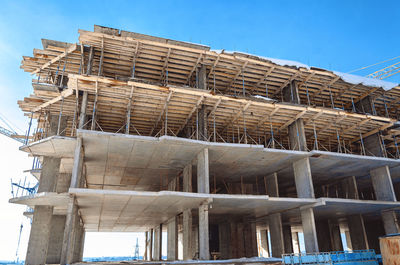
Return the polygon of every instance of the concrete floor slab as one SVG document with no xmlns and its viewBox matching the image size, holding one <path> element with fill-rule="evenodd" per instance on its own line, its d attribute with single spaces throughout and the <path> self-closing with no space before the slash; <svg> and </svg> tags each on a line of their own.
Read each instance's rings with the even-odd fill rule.
<svg viewBox="0 0 400 265">
<path fill-rule="evenodd" d="M 341 198 L 319 198 L 317 203 L 313 207 L 316 218 L 343 217 L 351 215 L 359 214 L 368 215 L 370 214 L 375 215 L 380 215 L 381 211 L 392 209 L 400 209 L 400 202 L 381 201 L 365 200 L 339 199 Z"/>
<path fill-rule="evenodd" d="M 18 197 L 9 199 L 9 203 L 13 203 L 17 204 L 26 205 L 32 208 L 35 206 L 41 206 L 39 205 L 48 206 L 54 206 L 54 211 L 53 209 L 54 214 L 66 214 L 67 210 L 67 206 L 70 194 L 66 193 L 46 192 L 43 192 L 31 195 Z"/>
<path fill-rule="evenodd" d="M 193 209 L 198 208 L 202 202 L 207 201 L 210 203 L 210 218 L 224 217 L 238 215 L 236 216 L 262 217 L 274 212 L 278 212 L 315 203 L 315 199 L 279 198 L 271 198 L 267 196 L 251 195 L 233 195 L 192 193 L 167 191 L 155 192 L 127 191 L 82 189 L 70 189 L 70 192 L 76 195 L 79 208 L 87 231 L 118 231 L 141 232 L 145 231 L 158 225 L 183 212 L 184 209 L 192 208 Z"/>
<path fill-rule="evenodd" d="M 20 147 L 21 151 L 27 152 L 34 156 L 42 156 L 63 157 L 73 157 L 75 147 L 76 143 L 76 139 L 75 138 L 60 136 L 52 136 L 47 138 L 46 138 L 36 142 Z"/>
</svg>

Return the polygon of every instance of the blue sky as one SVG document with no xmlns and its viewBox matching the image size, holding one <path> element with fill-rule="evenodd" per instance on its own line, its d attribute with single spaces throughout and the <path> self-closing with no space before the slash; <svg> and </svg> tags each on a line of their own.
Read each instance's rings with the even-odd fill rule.
<svg viewBox="0 0 400 265">
<path fill-rule="evenodd" d="M 158 1 L 10 1 L 1 0 L 0 16 L 0 115 L 5 116 L 24 132 L 27 125 L 27 121 L 17 107 L 16 101 L 31 93 L 30 75 L 18 68 L 23 55 L 32 55 L 33 48 L 41 48 L 41 38 L 55 39 L 60 41 L 77 42 L 79 28 L 89 30 L 96 24 L 168 38 L 199 43 L 209 45 L 214 49 L 236 50 L 265 56 L 299 61 L 312 66 L 345 72 L 400 55 L 399 36 L 399 27 L 400 1 L 370 1 L 366 0 L 328 1 L 312 1 L 306 0 L 298 1 Z M 2 170 L 0 193 L 9 194 L 9 178 L 12 173 Z M 5 153 L 16 152 L 15 146 L 8 143 L 6 137 L 0 137 L 1 152 Z M 0 246 L 0 260 L 11 253 L 5 253 Z M 357 72 L 364 76 L 377 68 Z M 400 75 L 387 80 L 400 83 Z M 7 200 L 1 199 L 0 205 L 6 208 Z M 20 222 L 19 218 L 14 224 L 18 227 Z M 14 163 L 15 167 L 22 164 Z M 27 168 L 17 168 L 21 171 Z"/>
</svg>

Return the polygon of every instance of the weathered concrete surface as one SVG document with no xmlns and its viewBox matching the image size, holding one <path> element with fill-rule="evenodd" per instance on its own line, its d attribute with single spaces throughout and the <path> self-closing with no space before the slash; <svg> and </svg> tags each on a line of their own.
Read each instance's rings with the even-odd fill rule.
<svg viewBox="0 0 400 265">
<path fill-rule="evenodd" d="M 173 217 L 168 221 L 166 225 L 167 227 L 167 260 L 177 260 L 178 258 L 178 222 L 177 217 Z"/>
<path fill-rule="evenodd" d="M 35 265 L 46 264 L 51 228 L 51 222 L 53 214 L 53 207 L 49 206 L 36 206 L 34 212 L 30 235 L 29 240 L 27 253 L 25 261 L 25 264 L 30 265 Z"/>
<path fill-rule="evenodd" d="M 351 241 L 351 245 L 353 250 L 360 250 L 367 249 L 369 248 L 368 243 L 365 227 L 363 217 L 360 215 L 354 215 L 352 216 L 348 216 L 347 219 Z"/>
<path fill-rule="evenodd" d="M 46 263 L 51 264 L 59 264 L 61 259 L 62 245 L 63 240 L 64 232 L 66 217 L 65 215 L 53 215 L 51 219 L 51 223 L 50 234 L 48 250 L 47 255 Z"/>
</svg>

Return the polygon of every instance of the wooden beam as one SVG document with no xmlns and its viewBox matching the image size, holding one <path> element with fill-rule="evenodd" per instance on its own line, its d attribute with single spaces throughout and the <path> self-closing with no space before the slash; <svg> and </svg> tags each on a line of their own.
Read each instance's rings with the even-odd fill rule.
<svg viewBox="0 0 400 265">
<path fill-rule="evenodd" d="M 323 91 L 330 86 L 331 86 L 337 81 L 340 79 L 340 76 L 337 76 L 329 82 L 325 84 L 322 84 L 317 92 L 313 93 L 312 97 L 318 96 L 318 95 L 322 93 L 322 91 Z"/>
<path fill-rule="evenodd" d="M 168 95 L 169 96 L 167 96 L 162 109 L 154 125 L 151 130 L 149 135 L 151 136 L 154 130 L 157 126 L 163 115 L 172 96 L 173 92 L 174 91 L 170 91 Z"/>
<path fill-rule="evenodd" d="M 284 87 L 285 87 L 296 78 L 299 74 L 300 73 L 296 72 L 278 88 L 277 92 L 273 95 L 273 97 L 277 97 Z"/>
<path fill-rule="evenodd" d="M 160 79 L 161 84 L 166 77 L 166 70 L 168 66 L 168 63 L 171 52 L 171 50 L 173 49 L 169 48 L 167 53 L 167 57 L 166 55 L 165 59 L 161 72 Z"/>
<path fill-rule="evenodd" d="M 67 56 L 68 54 L 73 52 L 77 50 L 77 45 L 76 43 L 70 46 L 70 47 L 66 49 L 66 51 L 44 64 L 43 65 L 32 72 L 31 75 L 35 74 L 48 67 L 52 64 Z"/>
<path fill-rule="evenodd" d="M 283 125 L 279 128 L 279 131 L 281 131 L 291 124 L 295 121 L 300 118 L 305 114 L 307 113 L 307 109 L 305 110 L 304 110 L 300 112 L 292 119 L 288 121 Z"/>
<path fill-rule="evenodd" d="M 234 83 L 238 77 L 242 72 L 247 65 L 248 63 L 248 61 L 245 61 L 242 66 L 241 66 L 236 74 L 229 84 L 227 85 L 228 93 L 231 89 L 231 87 Z"/>
<path fill-rule="evenodd" d="M 273 66 L 269 68 L 268 71 L 266 71 L 262 78 L 260 78 L 256 84 L 249 89 L 249 91 L 250 93 L 260 85 L 273 71 L 275 68 L 275 66 Z"/>
<path fill-rule="evenodd" d="M 65 99 L 66 98 L 71 95 L 72 95 L 74 90 L 72 88 L 68 88 L 60 93 L 60 95 L 48 101 L 33 109 L 32 108 L 32 112 L 36 112 L 59 101 L 63 98 Z"/>
<path fill-rule="evenodd" d="M 193 73 L 196 69 L 201 60 L 201 59 L 203 55 L 204 54 L 200 53 L 198 58 L 196 62 L 190 72 L 187 78 L 185 83 L 186 83 L 187 85 L 190 80 Z"/>
<path fill-rule="evenodd" d="M 210 78 L 212 73 L 215 71 L 215 67 L 216 67 L 219 61 L 220 57 L 224 50 L 222 50 L 221 53 L 219 53 L 215 61 L 214 62 L 214 63 L 208 75 L 208 78 Z"/>
<path fill-rule="evenodd" d="M 228 119 L 232 121 L 229 123 L 228 121 L 226 124 L 225 123 L 222 130 L 219 134 L 221 135 L 229 126 L 230 125 L 234 123 L 242 114 L 242 113 L 246 111 L 251 104 L 252 102 L 249 101 L 233 118 L 234 119 Z"/>
<path fill-rule="evenodd" d="M 362 138 L 364 139 L 369 136 L 377 133 L 380 131 L 382 131 L 392 126 L 393 126 L 393 122 L 391 122 L 385 125 L 364 134 L 362 134 Z M 354 142 L 360 140 L 360 136 L 358 136 L 350 140 L 350 142 Z"/>
<path fill-rule="evenodd" d="M 204 96 L 203 95 L 201 96 L 200 97 L 196 103 L 196 104 L 192 109 L 188 116 L 187 117 L 185 121 L 178 129 L 175 134 L 175 135 L 179 135 L 177 134 L 180 133 L 180 132 L 186 125 L 191 118 L 195 111 L 197 110 L 204 100 Z"/>
</svg>

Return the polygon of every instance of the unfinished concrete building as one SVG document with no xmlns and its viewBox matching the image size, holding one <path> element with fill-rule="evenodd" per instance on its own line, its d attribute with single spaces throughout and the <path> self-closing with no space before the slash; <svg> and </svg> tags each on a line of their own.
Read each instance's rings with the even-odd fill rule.
<svg viewBox="0 0 400 265">
<path fill-rule="evenodd" d="M 32 57 L 24 56 L 21 67 L 35 77 L 32 82 L 33 94 L 18 102 L 20 107 L 37 125 L 30 142 L 20 148 L 39 160 L 31 171 L 41 181 L 36 195 L 10 199 L 14 203 L 25 204 L 34 208 L 32 225 L 26 260 L 27 265 L 51 263 L 67 264 L 81 261 L 85 232 L 144 232 L 146 236 L 145 260 L 159 261 L 164 255 L 169 260 L 204 260 L 262 256 L 279 257 L 284 253 L 298 252 L 301 244 L 307 252 L 343 250 L 344 244 L 350 249 L 374 249 L 379 252 L 378 236 L 399 232 L 397 217 L 400 205 L 395 198 L 400 195 L 400 166 L 398 145 L 398 109 L 400 101 L 400 87 L 396 84 L 315 68 L 296 62 L 255 56 L 243 53 L 212 50 L 207 46 L 161 38 L 96 25 L 93 32 L 79 29 L 79 44 L 42 39 L 43 49 L 35 49 Z M 162 231 L 167 233 L 167 253 L 161 253 Z"/>
</svg>

